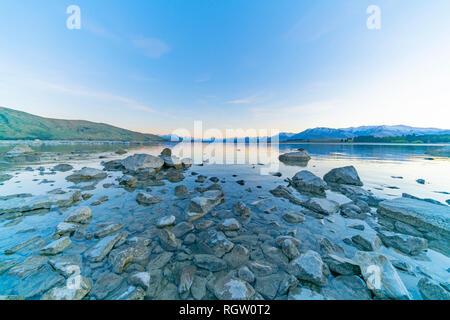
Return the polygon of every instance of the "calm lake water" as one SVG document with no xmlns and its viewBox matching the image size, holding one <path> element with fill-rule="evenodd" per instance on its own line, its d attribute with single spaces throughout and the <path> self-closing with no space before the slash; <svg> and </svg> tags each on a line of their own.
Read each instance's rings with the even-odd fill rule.
<svg viewBox="0 0 450 320">
<path fill-rule="evenodd" d="M 450 158 L 432 157 L 425 153 L 435 145 L 378 145 L 370 144 L 366 145 L 352 144 L 280 144 L 279 149 L 268 145 L 266 149 L 253 145 L 239 144 L 235 145 L 209 144 L 201 143 L 196 146 L 183 143 L 178 144 L 168 143 L 151 145 L 83 144 L 51 145 L 32 146 L 36 151 L 43 152 L 69 153 L 75 151 L 83 151 L 91 155 L 90 159 L 75 162 L 63 161 L 72 164 L 76 168 L 86 166 L 101 167 L 98 154 L 107 154 L 108 158 L 121 158 L 136 153 L 145 153 L 158 155 L 164 147 L 171 147 L 174 153 L 182 157 L 192 157 L 199 163 L 204 159 L 208 170 L 217 174 L 228 172 L 238 173 L 244 168 L 255 166 L 253 179 L 257 180 L 259 176 L 271 172 L 280 171 L 284 178 L 291 178 L 296 172 L 306 169 L 311 171 L 321 177 L 331 169 L 349 165 L 355 166 L 363 182 L 365 188 L 380 196 L 389 198 L 400 196 L 404 192 L 423 198 L 431 198 L 445 203 L 450 197 Z M 65 181 L 51 178 L 55 183 L 44 186 L 33 183 L 31 177 L 37 173 L 22 172 L 0 187 L 0 195 L 19 193 L 42 194 L 53 188 L 64 187 Z M 278 155 L 286 152 L 293 151 L 302 147 L 308 151 L 312 159 L 304 166 L 283 164 L 278 161 Z M 122 157 L 115 155 L 114 151 L 120 148 L 126 148 L 130 153 Z M 18 169 L 0 165 L 0 170 L 7 172 Z M 11 148 L 6 146 L 0 146 L 0 154 Z M 425 184 L 416 183 L 416 179 L 425 179 Z"/>
</svg>

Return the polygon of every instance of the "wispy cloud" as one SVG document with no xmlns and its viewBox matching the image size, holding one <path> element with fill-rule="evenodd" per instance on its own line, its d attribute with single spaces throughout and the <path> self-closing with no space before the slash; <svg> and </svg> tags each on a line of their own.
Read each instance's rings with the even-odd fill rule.
<svg viewBox="0 0 450 320">
<path fill-rule="evenodd" d="M 253 95 L 242 98 L 231 100 L 226 103 L 231 104 L 250 104 L 261 103 L 265 102 L 270 99 L 271 95 L 266 95 L 259 93 Z"/>
<path fill-rule="evenodd" d="M 152 38 L 144 37 L 140 36 L 132 39 L 132 44 L 143 54 L 149 58 L 154 59 L 159 58 L 164 55 L 170 52 L 171 48 L 163 41 L 157 38 Z"/>
<path fill-rule="evenodd" d="M 78 96 L 83 96 L 87 97 L 101 100 L 117 102 L 131 109 L 152 113 L 156 112 L 155 110 L 130 98 L 125 97 L 105 92 L 102 92 L 87 90 L 83 88 L 79 89 L 75 88 L 71 88 L 57 84 L 46 82 L 39 81 L 41 85 L 48 89 L 49 89 L 63 93 Z"/>
</svg>

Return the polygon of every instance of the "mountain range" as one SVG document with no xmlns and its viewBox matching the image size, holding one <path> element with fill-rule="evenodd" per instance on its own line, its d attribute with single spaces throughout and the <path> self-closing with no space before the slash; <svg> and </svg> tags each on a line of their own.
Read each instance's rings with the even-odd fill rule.
<svg viewBox="0 0 450 320">
<path fill-rule="evenodd" d="M 338 129 L 321 127 L 306 130 L 299 133 L 286 133 L 284 132 L 279 134 L 279 141 L 306 140 L 322 140 L 345 139 L 350 139 L 358 137 L 365 137 L 367 136 L 379 138 L 388 137 L 398 137 L 416 135 L 416 136 L 427 135 L 441 135 L 450 134 L 450 130 L 446 129 L 412 127 L 403 125 L 395 125 L 391 126 L 385 125 L 381 125 L 377 126 L 366 126 L 343 128 Z"/>
<path fill-rule="evenodd" d="M 165 140 L 160 137 L 152 134 L 145 134 L 124 129 L 102 123 L 97 123 L 81 120 L 63 120 L 46 118 L 7 108 L 0 107 L 0 140 L 33 140 L 37 139 L 42 140 L 95 140 L 124 141 L 160 141 Z"/>
</svg>

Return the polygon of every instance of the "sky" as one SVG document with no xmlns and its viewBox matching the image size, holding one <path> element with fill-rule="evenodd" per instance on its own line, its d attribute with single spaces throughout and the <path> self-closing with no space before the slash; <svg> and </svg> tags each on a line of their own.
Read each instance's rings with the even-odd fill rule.
<svg viewBox="0 0 450 320">
<path fill-rule="evenodd" d="M 314 127 L 338 128 L 363 125 L 400 124 L 422 127 L 450 128 L 450 0 L 420 0 L 220 0 L 133 0 L 69 0 L 1 0 L 0 9 L 0 105 L 46 117 L 65 119 L 80 119 L 106 123 L 145 133 L 168 134 L 181 127 L 193 131 L 194 121 L 203 121 L 203 128 L 232 129 L 275 129 L 285 132 L 297 132 Z M 71 4 L 80 7 L 80 29 L 67 29 L 67 9 Z M 367 8 L 372 5 L 380 7 L 380 29 L 369 29 Z"/>
</svg>

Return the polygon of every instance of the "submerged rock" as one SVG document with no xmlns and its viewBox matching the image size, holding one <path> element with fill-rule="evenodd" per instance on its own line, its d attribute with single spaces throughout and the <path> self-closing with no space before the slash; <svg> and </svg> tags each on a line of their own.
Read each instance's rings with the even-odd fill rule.
<svg viewBox="0 0 450 320">
<path fill-rule="evenodd" d="M 68 164 L 59 164 L 55 166 L 51 169 L 54 171 L 65 172 L 69 171 L 73 169 L 73 166 L 72 166 Z"/>
<path fill-rule="evenodd" d="M 81 208 L 77 208 L 73 211 L 65 218 L 64 222 L 69 223 L 76 223 L 85 224 L 89 223 L 92 218 L 92 212 L 90 208 L 88 207 L 79 207 Z"/>
<path fill-rule="evenodd" d="M 328 183 L 343 184 L 359 186 L 363 185 L 356 170 L 353 166 L 346 166 L 348 167 L 337 168 L 333 169 L 324 176 L 324 180 Z"/>
<path fill-rule="evenodd" d="M 422 278 L 418 283 L 418 285 L 419 291 L 424 300 L 450 300 L 450 293 L 436 281 L 428 278 Z"/>
<path fill-rule="evenodd" d="M 284 213 L 282 216 L 282 217 L 286 222 L 291 224 L 295 224 L 299 223 L 304 222 L 305 218 L 305 217 L 303 214 L 290 211 L 291 212 Z"/>
<path fill-rule="evenodd" d="M 70 175 L 66 177 L 66 180 L 76 183 L 97 180 L 102 180 L 106 178 L 107 176 L 106 172 L 103 171 L 98 169 L 85 167 L 80 170 L 75 171 Z"/>
<path fill-rule="evenodd" d="M 69 237 L 66 236 L 57 240 L 52 242 L 40 250 L 39 251 L 40 254 L 45 255 L 55 255 L 60 253 L 64 251 L 70 246 L 72 242 Z"/>
<path fill-rule="evenodd" d="M 358 264 L 352 260 L 333 254 L 329 254 L 323 258 L 323 260 L 328 266 L 331 271 L 338 274 L 343 275 L 358 275 L 361 273 L 360 268 Z"/>
<path fill-rule="evenodd" d="M 26 145 L 17 145 L 12 149 L 5 153 L 4 157 L 3 157 L 5 161 L 12 162 L 35 162 L 40 161 L 40 157 L 39 156 L 35 151 L 28 146 Z"/>
<path fill-rule="evenodd" d="M 212 272 L 216 272 L 227 269 L 227 263 L 222 259 L 216 257 L 212 255 L 202 254 L 196 254 L 198 255 L 194 255 L 194 257 L 193 261 L 196 266 L 210 271 Z"/>
<path fill-rule="evenodd" d="M 102 239 L 94 246 L 86 252 L 86 255 L 87 259 L 93 262 L 99 262 L 103 260 L 109 253 L 113 248 L 114 246 L 123 236 L 124 235 L 121 234 L 117 235 L 113 235 L 106 237 Z"/>
<path fill-rule="evenodd" d="M 162 201 L 163 200 L 161 197 L 153 195 L 148 193 L 141 192 L 137 194 L 136 200 L 140 205 L 144 205 L 147 206 L 156 204 Z"/>
</svg>

